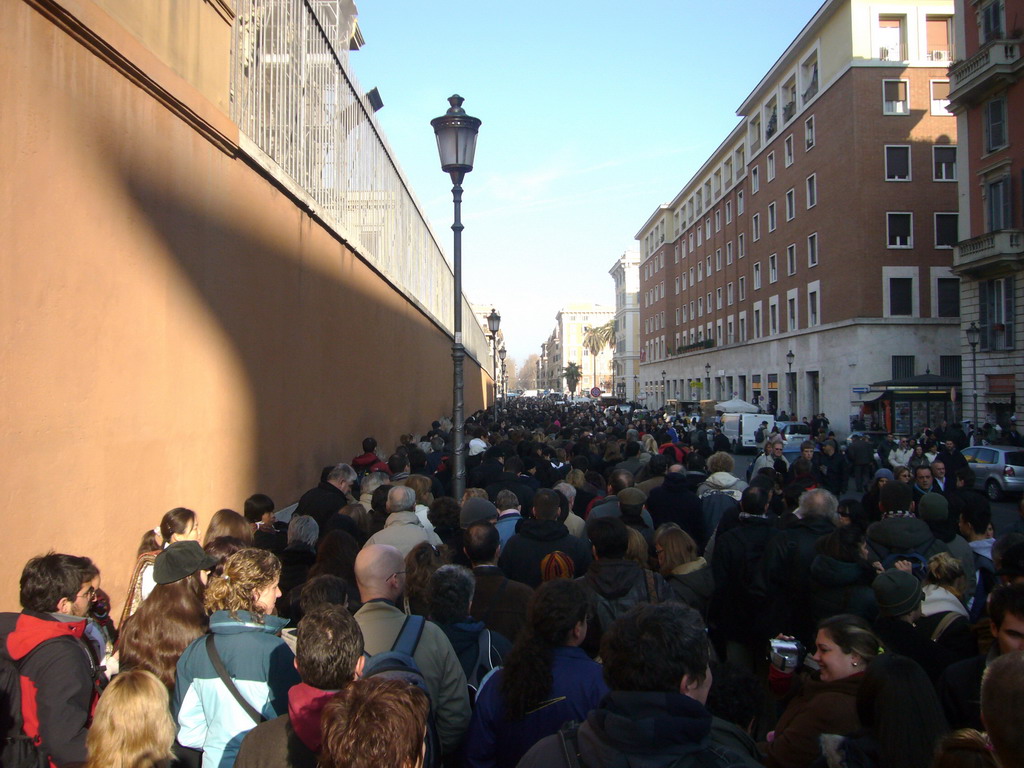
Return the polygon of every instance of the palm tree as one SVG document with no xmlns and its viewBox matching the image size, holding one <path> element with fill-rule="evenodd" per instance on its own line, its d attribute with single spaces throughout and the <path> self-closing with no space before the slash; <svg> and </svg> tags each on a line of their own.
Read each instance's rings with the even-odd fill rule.
<svg viewBox="0 0 1024 768">
<path fill-rule="evenodd" d="M 615 332 L 614 319 L 600 326 L 588 327 L 584 329 L 583 345 L 591 355 L 593 362 L 593 386 L 597 386 L 597 377 L 596 373 L 597 357 L 605 346 L 614 346 Z"/>
<path fill-rule="evenodd" d="M 571 395 L 574 395 L 576 389 L 582 377 L 582 373 L 579 367 L 579 365 L 574 362 L 570 362 L 565 368 L 563 372 L 568 387 Z"/>
</svg>

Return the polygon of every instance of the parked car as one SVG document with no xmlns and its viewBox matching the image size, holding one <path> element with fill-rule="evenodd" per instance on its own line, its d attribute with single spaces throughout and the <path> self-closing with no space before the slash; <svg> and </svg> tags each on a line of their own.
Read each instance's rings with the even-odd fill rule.
<svg viewBox="0 0 1024 768">
<path fill-rule="evenodd" d="M 975 488 L 984 491 L 992 501 L 998 501 L 1007 493 L 1024 493 L 1024 450 L 1014 447 L 986 446 L 970 446 L 963 449 L 962 453 L 975 475 Z"/>
<path fill-rule="evenodd" d="M 776 421 L 775 426 L 779 428 L 779 432 L 782 436 L 785 443 L 794 442 L 798 445 L 805 440 L 811 439 L 809 425 L 803 422 L 797 421 Z"/>
</svg>

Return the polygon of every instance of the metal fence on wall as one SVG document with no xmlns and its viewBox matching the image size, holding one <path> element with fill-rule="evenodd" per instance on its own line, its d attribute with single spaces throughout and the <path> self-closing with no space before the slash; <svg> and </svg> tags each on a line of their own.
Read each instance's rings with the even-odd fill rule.
<svg viewBox="0 0 1024 768">
<path fill-rule="evenodd" d="M 354 23 L 344 0 L 237 0 L 233 54 L 232 116 L 243 134 L 264 152 L 302 193 L 315 203 L 315 213 L 353 245 L 357 252 L 451 333 L 453 297 L 453 274 L 396 161 L 359 85 L 348 69 L 347 50 Z M 486 339 L 463 298 L 464 342 L 469 352 L 484 366 L 490 363 Z"/>
</svg>

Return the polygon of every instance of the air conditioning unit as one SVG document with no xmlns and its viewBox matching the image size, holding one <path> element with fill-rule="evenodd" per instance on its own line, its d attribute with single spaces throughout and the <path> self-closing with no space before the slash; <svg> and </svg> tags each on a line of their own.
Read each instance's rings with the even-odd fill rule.
<svg viewBox="0 0 1024 768">
<path fill-rule="evenodd" d="M 936 50 L 931 52 L 931 60 L 933 61 L 948 62 L 950 59 L 949 52 L 945 50 Z"/>
</svg>

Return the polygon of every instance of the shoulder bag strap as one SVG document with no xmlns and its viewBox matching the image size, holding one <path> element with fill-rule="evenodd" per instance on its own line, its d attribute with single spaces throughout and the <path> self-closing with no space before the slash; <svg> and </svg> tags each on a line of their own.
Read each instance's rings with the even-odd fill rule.
<svg viewBox="0 0 1024 768">
<path fill-rule="evenodd" d="M 659 600 L 655 584 L 654 573 L 649 569 L 645 569 L 648 598 L 648 602 L 652 604 L 657 604 Z"/>
<path fill-rule="evenodd" d="M 400 652 L 412 657 L 415 655 L 415 651 L 417 647 L 425 625 L 425 621 L 424 617 L 417 615 L 410 615 L 405 618 L 402 627 L 392 646 L 391 651 Z"/>
<path fill-rule="evenodd" d="M 952 624 L 959 615 L 955 612 L 949 610 L 937 625 L 933 631 L 930 638 L 934 642 L 936 642 Z"/>
<path fill-rule="evenodd" d="M 221 680 L 235 699 L 247 714 L 258 724 L 265 722 L 266 718 L 247 701 L 241 694 L 230 677 L 216 648 L 214 633 L 209 633 L 206 637 L 205 646 L 210 659 Z"/>
<path fill-rule="evenodd" d="M 563 751 L 563 754 L 567 768 L 586 768 L 579 753 L 578 734 L 579 723 L 576 721 L 571 721 L 564 724 L 558 732 L 559 737 Z"/>
</svg>

